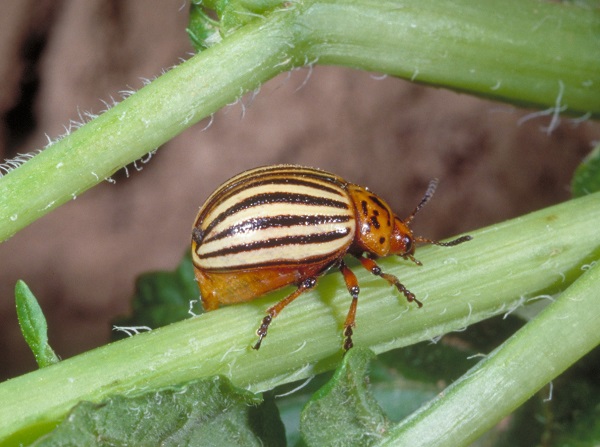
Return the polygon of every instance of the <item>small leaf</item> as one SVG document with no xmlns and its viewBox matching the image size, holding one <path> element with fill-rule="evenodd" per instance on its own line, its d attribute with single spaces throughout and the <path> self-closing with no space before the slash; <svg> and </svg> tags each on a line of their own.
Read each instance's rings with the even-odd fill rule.
<svg viewBox="0 0 600 447">
<path fill-rule="evenodd" d="M 193 0 L 190 12 L 190 19 L 187 32 L 196 50 L 201 51 L 219 42 L 222 37 L 226 36 L 248 24 L 264 18 L 271 12 L 279 8 L 286 8 L 286 2 L 282 0 Z M 215 16 L 218 16 L 218 21 L 211 19 L 208 11 L 213 11 Z"/>
<path fill-rule="evenodd" d="M 304 440 L 308 446 L 340 445 L 349 446 L 364 446 L 373 445 L 384 436 L 389 426 L 389 422 L 367 387 L 366 377 L 369 361 L 374 358 L 374 353 L 368 349 L 358 348 L 353 348 L 347 354 L 331 380 L 308 402 L 301 415 L 301 429 Z"/>
<path fill-rule="evenodd" d="M 285 444 L 284 431 L 275 406 L 271 399 L 261 405 L 262 397 L 235 387 L 225 377 L 215 376 L 185 384 L 146 392 L 133 397 L 115 396 L 101 403 L 81 402 L 56 429 L 33 444 L 35 447 L 116 445 L 143 446 L 280 446 Z"/>
<path fill-rule="evenodd" d="M 136 282 L 136 290 L 132 301 L 133 313 L 128 317 L 122 317 L 113 321 L 113 325 L 118 326 L 133 327 L 146 326 L 153 329 L 191 317 L 190 310 L 197 314 L 201 313 L 201 306 L 199 302 L 199 290 L 194 277 L 191 256 L 186 255 L 175 271 L 168 272 L 154 272 L 141 275 Z M 118 332 L 113 332 L 113 339 L 125 338 L 125 334 Z M 196 302 L 191 310 L 190 303 L 196 300 Z"/>
<path fill-rule="evenodd" d="M 42 368 L 53 364 L 59 362 L 59 359 L 48 343 L 47 330 L 47 324 L 41 308 L 38 303 L 34 295 L 24 281 L 20 280 L 16 282 L 15 293 L 16 306 L 19 324 L 23 335 L 34 355 L 39 367 Z"/>
<path fill-rule="evenodd" d="M 600 144 L 598 144 L 582 162 L 576 169 L 571 184 L 572 193 L 573 197 L 580 197 L 595 192 L 600 191 Z"/>
<path fill-rule="evenodd" d="M 220 31 L 219 30 L 219 22 L 210 18 L 206 12 L 202 4 L 198 4 L 192 3 L 190 7 L 190 13 L 188 27 L 186 31 L 191 41 L 194 48 L 198 53 L 221 41 Z"/>
</svg>

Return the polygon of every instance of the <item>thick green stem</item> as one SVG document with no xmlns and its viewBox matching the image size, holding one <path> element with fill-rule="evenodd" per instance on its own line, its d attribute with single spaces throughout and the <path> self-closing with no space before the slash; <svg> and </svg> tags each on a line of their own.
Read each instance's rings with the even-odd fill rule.
<svg viewBox="0 0 600 447">
<path fill-rule="evenodd" d="M 406 445 L 417 447 L 443 446 L 447 447 L 468 445 L 524 402 L 541 388 L 559 375 L 572 364 L 600 344 L 600 332 L 597 327 L 600 316 L 600 262 L 597 262 L 553 303 L 500 347 L 445 391 L 443 395 L 394 428 L 382 444 L 391 446 Z"/>
<path fill-rule="evenodd" d="M 484 1 L 458 0 L 440 2 L 436 0 L 305 0 L 274 11 L 226 36 L 223 41 L 170 71 L 111 109 L 51 146 L 19 168 L 0 178 L 0 241 L 4 240 L 51 210 L 79 195 L 123 167 L 148 153 L 188 127 L 259 86 L 277 74 L 298 65 L 314 63 L 345 65 L 445 86 L 516 103 L 581 113 L 600 115 L 600 59 L 597 55 L 600 44 L 600 11 L 586 9 L 567 3 L 556 3 L 527 0 Z"/>
<path fill-rule="evenodd" d="M 298 299 L 275 319 L 259 352 L 249 348 L 256 340 L 254 333 L 267 308 L 289 290 L 246 304 L 231 306 L 97 349 L 0 384 L 0 442 L 12 445 L 49 430 L 79 400 L 99 401 L 111 394 L 167 385 L 216 374 L 226 375 L 237 385 L 256 391 L 304 378 L 334 367 L 341 357 L 342 329 L 350 300 L 341 275 L 329 275 L 321 279 L 317 289 Z M 418 249 L 417 256 L 425 266 L 419 267 L 405 261 L 390 258 L 380 261 L 384 270 L 397 276 L 425 303 L 422 309 L 410 304 L 384 281 L 359 268 L 355 268 L 361 287 L 354 341 L 357 346 L 369 347 L 379 352 L 429 339 L 515 308 L 531 298 L 565 289 L 583 272 L 583 266 L 600 257 L 600 232 L 596 229 L 600 218 L 600 197 L 599 193 L 578 199 L 475 232 L 473 240 L 460 246 L 447 248 L 431 246 Z M 575 352 L 584 352 L 588 344 L 584 337 L 576 337 L 568 347 Z M 590 317 L 600 314 L 600 299 L 584 305 Z M 548 368 L 565 369 L 565 360 L 550 355 Z M 568 304 L 576 308 L 580 304 L 567 299 Z M 568 316 L 572 310 L 563 308 L 561 312 Z"/>
<path fill-rule="evenodd" d="M 171 70 L 95 119 L 51 146 L 22 166 L 0 179 L 0 240 L 4 240 L 50 210 L 75 197 L 111 175 L 117 170 L 148 153 L 193 124 L 239 98 L 244 93 L 256 88 L 263 82 L 292 65 L 284 63 L 283 56 L 288 49 L 290 23 L 282 24 L 285 20 L 273 20 L 265 27 L 253 26 L 229 37 L 223 44 L 208 50 Z"/>
<path fill-rule="evenodd" d="M 392 1 L 369 0 L 357 2 L 316 2 L 302 19 L 311 28 L 306 52 L 320 63 L 354 66 L 432 84 L 436 84 L 493 98 L 546 108 L 556 107 L 576 113 L 600 113 L 600 80 L 598 76 L 600 39 L 600 10 L 583 9 L 572 4 L 514 0 L 501 1 L 440 0 Z"/>
</svg>

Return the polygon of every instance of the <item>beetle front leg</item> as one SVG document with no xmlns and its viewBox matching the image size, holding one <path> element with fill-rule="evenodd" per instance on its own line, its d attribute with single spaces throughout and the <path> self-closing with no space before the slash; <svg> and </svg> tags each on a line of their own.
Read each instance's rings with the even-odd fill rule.
<svg viewBox="0 0 600 447">
<path fill-rule="evenodd" d="M 253 347 L 256 351 L 260 348 L 263 338 L 266 337 L 269 326 L 272 321 L 282 310 L 302 293 L 315 287 L 317 282 L 317 277 L 309 277 L 301 282 L 296 290 L 288 296 L 271 307 L 266 311 L 267 315 L 263 319 L 260 326 L 256 332 L 259 338 L 257 342 Z"/>
<path fill-rule="evenodd" d="M 352 297 L 352 301 L 344 325 L 344 331 L 343 333 L 345 338 L 343 348 L 345 353 L 346 352 L 353 347 L 352 337 L 353 333 L 353 329 L 355 326 L 355 321 L 358 298 L 360 290 L 357 279 L 355 275 L 350 268 L 347 267 L 345 263 L 341 260 L 339 268 L 344 278 L 348 291 Z"/>
<path fill-rule="evenodd" d="M 356 256 L 363 266 L 366 269 L 376 276 L 379 276 L 386 280 L 389 284 L 394 285 L 406 298 L 410 302 L 415 302 L 419 308 L 422 307 L 422 303 L 416 298 L 417 297 L 401 283 L 398 278 L 393 275 L 389 274 L 383 273 L 380 267 L 376 263 L 373 259 L 369 258 L 362 257 Z"/>
</svg>

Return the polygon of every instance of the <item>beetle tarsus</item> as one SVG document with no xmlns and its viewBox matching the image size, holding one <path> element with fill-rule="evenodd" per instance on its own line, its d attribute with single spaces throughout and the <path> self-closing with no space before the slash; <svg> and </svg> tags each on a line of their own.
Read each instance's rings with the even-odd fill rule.
<svg viewBox="0 0 600 447">
<path fill-rule="evenodd" d="M 353 347 L 353 343 L 352 339 L 353 331 L 352 326 L 347 326 L 344 331 L 344 334 L 345 338 L 343 347 L 344 353 L 344 354 L 348 351 Z"/>
<path fill-rule="evenodd" d="M 408 302 L 415 302 L 420 309 L 423 305 L 410 290 L 405 287 L 395 276 L 388 274 L 382 273 L 380 276 L 385 279 L 391 284 L 395 286 L 399 292 L 403 294 L 406 298 Z"/>
<path fill-rule="evenodd" d="M 380 268 L 373 259 L 369 258 L 361 257 L 357 256 L 357 259 L 360 261 L 364 268 L 371 272 L 371 273 L 384 279 L 391 285 L 395 286 L 399 292 L 403 294 L 409 302 L 415 302 L 419 308 L 422 307 L 422 303 L 416 298 L 416 296 L 401 283 L 398 278 L 393 275 L 385 273 Z M 411 255 L 411 259 L 413 259 Z"/>
<path fill-rule="evenodd" d="M 261 324 L 259 328 L 256 332 L 259 338 L 257 342 L 253 347 L 253 349 L 258 350 L 260 347 L 263 339 L 267 334 L 268 328 L 272 320 L 272 315 L 268 315 L 263 318 L 263 319 Z"/>
</svg>

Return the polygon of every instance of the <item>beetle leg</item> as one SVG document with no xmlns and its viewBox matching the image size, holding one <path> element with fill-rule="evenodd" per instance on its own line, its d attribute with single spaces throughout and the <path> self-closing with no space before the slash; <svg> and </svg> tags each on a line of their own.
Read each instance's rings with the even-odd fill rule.
<svg viewBox="0 0 600 447">
<path fill-rule="evenodd" d="M 386 280 L 390 284 L 395 286 L 406 298 L 410 302 L 415 302 L 419 308 L 422 307 L 422 303 L 416 298 L 414 294 L 407 289 L 394 275 L 383 273 L 381 269 L 372 258 L 358 257 L 356 258 L 360 261 L 364 268 L 371 272 L 373 274 L 381 277 Z"/>
<path fill-rule="evenodd" d="M 341 260 L 339 268 L 344 278 L 348 291 L 352 297 L 352 301 L 344 325 L 344 330 L 343 334 L 345 337 L 343 348 L 346 353 L 353 346 L 352 338 L 353 332 L 353 327 L 355 327 L 355 320 L 358 298 L 360 289 L 355 275 L 350 268 L 347 267 L 345 263 Z"/>
<path fill-rule="evenodd" d="M 309 277 L 301 282 L 296 290 L 288 296 L 271 307 L 266 311 L 267 315 L 263 319 L 260 326 L 256 332 L 259 338 L 257 342 L 253 347 L 256 351 L 260 348 L 263 338 L 266 337 L 269 326 L 272 321 L 282 310 L 302 293 L 315 287 L 317 282 L 317 277 Z"/>
</svg>

